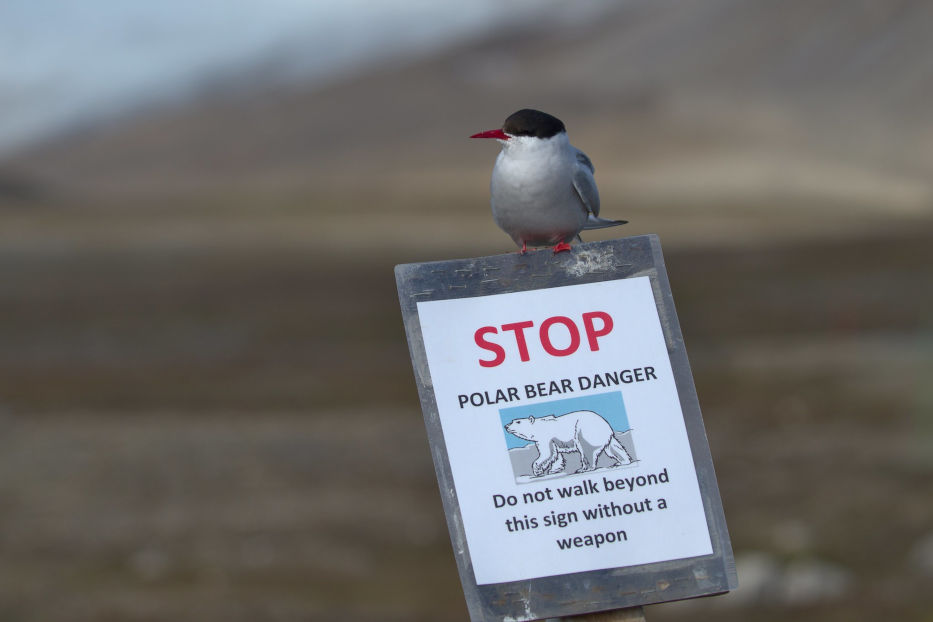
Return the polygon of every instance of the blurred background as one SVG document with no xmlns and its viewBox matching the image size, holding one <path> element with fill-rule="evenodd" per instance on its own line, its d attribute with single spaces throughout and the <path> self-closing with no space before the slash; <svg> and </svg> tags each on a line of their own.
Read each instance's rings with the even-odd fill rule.
<svg viewBox="0 0 933 622">
<path fill-rule="evenodd" d="M 716 466 L 742 584 L 734 595 L 647 608 L 648 620 L 933 620 L 933 91 L 933 4 L 920 0 L 531 2 L 220 0 L 129 3 L 114 0 L 8 0 L 0 4 L 0 620 L 9 621 L 466 620 L 466 615 L 408 357 L 392 272 L 394 264 L 513 252 L 513 244 L 490 220 L 487 187 L 497 145 L 466 139 L 525 106 L 557 115 L 595 163 L 605 216 L 632 223 L 585 239 L 656 233 L 661 237 Z"/>
</svg>

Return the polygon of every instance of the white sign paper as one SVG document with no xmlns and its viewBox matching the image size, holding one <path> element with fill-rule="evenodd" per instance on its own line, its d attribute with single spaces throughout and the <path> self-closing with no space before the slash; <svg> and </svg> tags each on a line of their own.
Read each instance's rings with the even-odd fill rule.
<svg viewBox="0 0 933 622">
<path fill-rule="evenodd" d="M 418 313 L 438 411 L 477 585 L 500 583 L 563 574 L 636 565 L 712 554 L 710 536 L 676 387 L 649 278 L 643 277 L 530 291 L 418 303 Z"/>
</svg>

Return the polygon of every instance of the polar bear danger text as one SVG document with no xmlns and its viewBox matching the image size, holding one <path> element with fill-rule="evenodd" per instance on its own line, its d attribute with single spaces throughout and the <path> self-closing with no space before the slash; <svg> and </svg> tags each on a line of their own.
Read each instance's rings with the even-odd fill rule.
<svg viewBox="0 0 933 622">
<path fill-rule="evenodd" d="M 563 395 L 582 391 L 659 380 L 655 366 L 646 365 L 641 367 L 609 371 L 583 376 L 579 376 L 575 379 L 565 378 L 547 380 L 518 386 L 512 386 L 466 392 L 457 395 L 459 408 L 463 409 L 468 406 L 479 407 L 515 402 L 554 395 Z"/>
</svg>

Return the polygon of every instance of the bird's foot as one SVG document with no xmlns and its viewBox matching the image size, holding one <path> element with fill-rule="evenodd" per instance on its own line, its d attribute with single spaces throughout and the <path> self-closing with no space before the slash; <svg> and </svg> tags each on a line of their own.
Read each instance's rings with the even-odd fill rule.
<svg viewBox="0 0 933 622">
<path fill-rule="evenodd" d="M 553 247 L 553 253 L 556 254 L 560 252 L 567 251 L 571 251 L 571 245 L 565 242 L 561 242 Z"/>
</svg>

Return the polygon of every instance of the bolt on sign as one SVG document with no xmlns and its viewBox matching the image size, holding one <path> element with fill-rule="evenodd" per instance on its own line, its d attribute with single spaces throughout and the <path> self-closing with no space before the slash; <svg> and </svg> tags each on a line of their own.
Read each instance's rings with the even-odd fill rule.
<svg viewBox="0 0 933 622">
<path fill-rule="evenodd" d="M 471 620 L 538 620 L 728 592 L 737 586 L 734 562 L 707 440 L 657 236 L 649 235 L 579 245 L 564 253 L 538 252 L 396 266 L 396 276 L 409 347 L 448 524 Z"/>
</svg>

